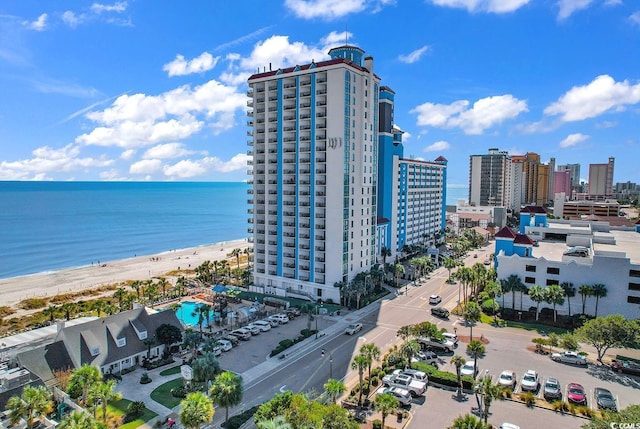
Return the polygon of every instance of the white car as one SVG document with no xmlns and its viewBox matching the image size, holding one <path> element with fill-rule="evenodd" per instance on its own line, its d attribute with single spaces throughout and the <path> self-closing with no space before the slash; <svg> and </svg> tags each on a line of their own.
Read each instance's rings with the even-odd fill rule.
<svg viewBox="0 0 640 429">
<path fill-rule="evenodd" d="M 252 324 L 250 324 L 243 327 L 248 330 L 249 330 L 252 335 L 258 335 L 262 332 L 261 328 Z"/>
<path fill-rule="evenodd" d="M 381 387 L 376 391 L 376 395 L 388 393 L 391 394 L 398 399 L 399 402 L 403 405 L 410 405 L 412 401 L 412 397 L 409 391 L 405 389 L 398 387 Z"/>
<path fill-rule="evenodd" d="M 266 332 L 270 330 L 271 330 L 271 324 L 268 322 L 264 320 L 259 320 L 252 322 L 252 324 L 250 325 L 257 326 L 262 332 Z"/>
<path fill-rule="evenodd" d="M 429 304 L 435 305 L 439 304 L 442 300 L 441 296 L 437 295 L 431 295 L 429 299 Z"/>
<path fill-rule="evenodd" d="M 443 332 L 442 334 L 445 339 L 452 342 L 453 344 L 457 346 L 458 344 L 458 338 L 456 334 L 455 333 Z"/>
<path fill-rule="evenodd" d="M 277 322 L 280 324 L 284 324 L 288 323 L 289 319 L 286 315 L 281 314 L 277 314 L 268 317 L 267 320 L 271 321 L 272 320 Z"/>
<path fill-rule="evenodd" d="M 517 382 L 516 376 L 514 371 L 508 370 L 504 370 L 500 375 L 498 380 L 498 384 L 501 386 L 511 388 L 509 389 L 515 390 L 515 389 Z"/>
<path fill-rule="evenodd" d="M 227 340 L 221 339 L 216 341 L 216 346 L 217 346 L 221 347 L 222 351 L 226 352 L 231 350 L 233 346 L 231 342 Z"/>
<path fill-rule="evenodd" d="M 536 391 L 538 388 L 540 383 L 539 381 L 539 377 L 537 372 L 533 370 L 527 370 L 523 376 L 521 383 L 521 391 Z"/>
<path fill-rule="evenodd" d="M 353 323 L 355 324 L 351 324 L 346 328 L 345 333 L 349 335 L 353 335 L 360 331 L 362 328 L 362 324 L 360 323 Z"/>
<path fill-rule="evenodd" d="M 436 353 L 432 351 L 419 351 L 413 359 L 412 357 L 412 362 L 421 362 L 429 364 L 436 366 L 438 362 L 438 357 Z"/>
<path fill-rule="evenodd" d="M 410 376 L 412 379 L 428 383 L 428 377 L 426 373 L 425 372 L 413 369 L 395 369 L 392 374 L 397 375 L 401 374 Z"/>
<path fill-rule="evenodd" d="M 474 361 L 467 361 L 461 368 L 461 375 L 465 375 L 470 376 L 475 378 L 475 377 L 477 373 L 478 372 L 476 367 Z"/>
</svg>

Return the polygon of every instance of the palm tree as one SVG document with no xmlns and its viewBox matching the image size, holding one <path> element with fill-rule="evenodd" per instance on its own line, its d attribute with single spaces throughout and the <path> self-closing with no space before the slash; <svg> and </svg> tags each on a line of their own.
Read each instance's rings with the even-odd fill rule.
<svg viewBox="0 0 640 429">
<path fill-rule="evenodd" d="M 383 259 L 383 267 L 386 272 L 386 258 L 391 256 L 392 254 L 391 250 L 388 248 L 384 246 L 381 249 L 381 255 Z"/>
<path fill-rule="evenodd" d="M 192 314 L 193 317 L 197 316 L 198 318 L 198 322 L 200 334 L 202 335 L 202 326 L 204 322 L 204 321 L 209 319 L 209 315 L 211 308 L 208 304 L 202 304 L 198 306 Z"/>
<path fill-rule="evenodd" d="M 95 300 L 91 306 L 93 310 L 97 312 L 98 319 L 99 318 L 101 317 L 101 313 L 105 310 L 107 303 L 103 300 Z"/>
<path fill-rule="evenodd" d="M 112 296 L 117 300 L 120 311 L 123 311 L 123 302 L 127 294 L 126 290 L 124 288 L 120 287 L 114 292 Z"/>
<path fill-rule="evenodd" d="M 108 401 L 117 401 L 122 399 L 122 395 L 118 392 L 114 391 L 115 385 L 115 380 L 108 380 L 110 381 L 97 383 L 95 386 L 94 391 L 95 396 L 101 401 L 103 422 L 107 423 L 106 422 L 107 416 L 107 407 Z"/>
<path fill-rule="evenodd" d="M 65 313 L 66 320 L 68 321 L 70 320 L 72 315 L 77 309 L 77 304 L 73 302 L 66 302 L 68 303 L 64 303 L 61 307 L 61 311 Z"/>
<path fill-rule="evenodd" d="M 477 372 L 477 358 L 485 353 L 485 346 L 481 341 L 477 340 L 471 340 L 467 347 L 467 352 L 473 357 L 474 361 L 474 368 Z M 475 373 L 474 376 L 475 379 Z"/>
<path fill-rule="evenodd" d="M 180 402 L 180 421 L 187 429 L 199 429 L 203 423 L 211 422 L 214 414 L 214 407 L 211 399 L 201 392 L 194 392 L 188 394 L 186 398 Z"/>
<path fill-rule="evenodd" d="M 536 321 L 538 320 L 539 312 L 539 306 L 541 302 L 545 300 L 546 293 L 544 289 L 540 285 L 536 285 L 531 287 L 529 291 L 529 298 L 536 303 Z"/>
<path fill-rule="evenodd" d="M 371 368 L 373 361 L 377 361 L 381 355 L 381 351 L 379 347 L 372 343 L 367 343 L 360 348 L 360 354 L 368 357 L 370 361 L 368 367 L 368 376 L 371 380 Z"/>
<path fill-rule="evenodd" d="M 166 296 L 166 291 L 168 287 L 170 284 L 165 277 L 160 277 L 159 279 L 158 277 L 157 285 L 162 291 L 162 298 L 165 298 Z"/>
<path fill-rule="evenodd" d="M 362 388 L 364 371 L 368 366 L 370 362 L 370 359 L 363 355 L 356 355 L 353 360 L 351 365 L 351 369 L 358 371 L 359 379 L 359 385 L 360 387 L 359 392 L 358 405 L 361 405 L 362 393 L 363 389 Z"/>
<path fill-rule="evenodd" d="M 567 299 L 568 309 L 568 314 L 570 318 L 571 314 L 570 298 L 575 297 L 576 293 L 576 289 L 573 284 L 574 283 L 568 282 L 564 282 L 560 284 L 561 289 L 562 288 Z"/>
<path fill-rule="evenodd" d="M 481 420 L 474 416 L 470 414 L 466 414 L 465 416 L 460 416 L 455 418 L 451 426 L 448 427 L 448 429 L 486 429 L 488 426 L 484 424 Z"/>
<path fill-rule="evenodd" d="M 26 386 L 23 391 L 21 396 L 14 396 L 9 399 L 5 407 L 9 413 L 10 424 L 15 425 L 24 419 L 28 429 L 32 428 L 36 419 L 45 416 L 53 410 L 53 402 L 50 394 L 43 385 L 36 387 Z"/>
<path fill-rule="evenodd" d="M 595 312 L 594 316 L 597 317 L 598 309 L 599 298 L 604 297 L 606 297 L 607 293 L 607 289 L 605 285 L 603 284 L 594 284 L 592 287 L 592 296 L 595 296 L 596 300 Z"/>
<path fill-rule="evenodd" d="M 545 298 L 545 302 L 552 304 L 554 313 L 554 322 L 556 322 L 557 318 L 556 305 L 563 305 L 565 297 L 565 291 L 558 285 L 552 285 L 546 288 Z"/>
<path fill-rule="evenodd" d="M 466 359 L 462 356 L 458 355 L 455 355 L 451 358 L 450 363 L 454 365 L 456 369 L 457 380 L 458 390 L 457 388 L 458 396 L 462 396 L 462 388 L 461 371 L 461 367 L 466 363 Z"/>
<path fill-rule="evenodd" d="M 488 417 L 491 404 L 494 399 L 498 398 L 501 394 L 501 390 L 498 384 L 493 384 L 491 379 L 488 375 L 482 379 L 482 380 L 478 390 L 482 396 L 484 408 L 483 411 L 484 423 L 487 424 Z"/>
<path fill-rule="evenodd" d="M 279 415 L 275 417 L 275 418 L 258 422 L 255 423 L 259 429 L 292 429 L 292 427 L 286 420 L 284 416 Z"/>
<path fill-rule="evenodd" d="M 403 343 L 400 348 L 400 353 L 405 360 L 405 368 L 411 368 L 412 363 L 412 359 L 419 351 L 420 353 L 421 348 L 420 344 L 415 340 L 410 340 Z"/>
<path fill-rule="evenodd" d="M 474 273 L 470 267 L 461 267 L 455 274 L 456 278 L 462 283 L 463 289 L 463 298 L 462 302 L 466 303 L 467 295 L 467 286 L 473 282 L 474 277 Z"/>
<path fill-rule="evenodd" d="M 243 388 L 242 377 L 229 371 L 225 371 L 216 377 L 210 389 L 209 393 L 215 404 L 225 408 L 226 413 L 225 418 L 225 427 L 228 427 L 228 421 L 229 407 L 237 405 L 242 401 L 243 393 Z"/>
<path fill-rule="evenodd" d="M 100 423 L 93 418 L 90 414 L 83 412 L 74 410 L 63 419 L 57 427 L 59 429 L 95 429 L 103 427 Z"/>
<path fill-rule="evenodd" d="M 394 265 L 393 270 L 395 279 L 396 287 L 397 288 L 398 286 L 398 282 L 400 275 L 405 273 L 405 269 L 403 265 L 399 263 L 398 263 Z"/>
<path fill-rule="evenodd" d="M 114 314 L 119 311 L 119 307 L 111 303 L 107 303 L 104 308 L 103 311 L 106 312 L 107 315 L 110 316 Z"/>
<path fill-rule="evenodd" d="M 147 359 L 150 359 L 150 352 L 151 348 L 155 343 L 155 337 L 148 337 L 143 340 L 143 344 L 147 347 Z"/>
<path fill-rule="evenodd" d="M 512 292 L 512 310 L 516 309 L 515 308 L 515 292 L 521 290 L 521 285 L 522 283 L 520 278 L 517 274 L 513 274 L 505 279 L 500 280 L 504 292 Z M 503 308 L 504 306 L 504 294 L 503 296 Z"/>
<path fill-rule="evenodd" d="M 498 282 L 490 281 L 485 285 L 484 292 L 493 302 L 495 302 L 495 298 L 500 296 L 504 296 L 501 284 Z M 494 313 L 494 321 L 497 316 L 497 310 Z"/>
<path fill-rule="evenodd" d="M 386 417 L 394 412 L 398 408 L 399 404 L 398 399 L 390 393 L 383 393 L 385 394 L 376 395 L 375 400 L 375 409 L 381 413 L 382 421 L 382 428 L 385 428 L 385 423 Z"/>
<path fill-rule="evenodd" d="M 480 306 L 475 302 L 472 301 L 467 303 L 464 307 L 463 312 L 463 316 L 465 323 L 469 325 L 470 329 L 470 340 L 473 341 L 473 325 L 481 319 L 482 312 Z"/>
<path fill-rule="evenodd" d="M 251 249 L 250 247 L 246 247 L 243 252 L 246 256 L 247 254 L 247 262 L 248 268 L 251 268 Z"/>
<path fill-rule="evenodd" d="M 49 305 L 48 307 L 42 310 L 42 315 L 49 318 L 50 325 L 51 324 L 53 324 L 57 311 L 57 307 L 54 305 Z"/>
<path fill-rule="evenodd" d="M 585 314 L 585 306 L 587 297 L 593 296 L 593 290 L 592 286 L 588 285 L 581 285 L 578 290 L 578 292 L 581 296 L 582 302 L 582 314 Z"/>
<path fill-rule="evenodd" d="M 397 332 L 397 336 L 399 336 L 402 340 L 407 341 L 413 334 L 412 326 L 410 325 L 405 325 L 400 328 Z"/>
<path fill-rule="evenodd" d="M 232 256 L 236 257 L 237 265 L 238 270 L 240 268 L 239 261 L 241 252 L 242 253 L 241 249 L 237 248 L 235 249 L 233 249 L 231 253 Z"/>
<path fill-rule="evenodd" d="M 458 266 L 458 262 L 455 258 L 448 257 L 444 259 L 444 265 L 445 269 L 447 269 L 449 274 L 448 277 L 447 282 L 451 283 L 451 274 L 452 270 L 456 268 Z"/>
<path fill-rule="evenodd" d="M 102 379 L 102 376 L 98 368 L 84 363 L 81 367 L 73 371 L 70 380 L 70 384 L 77 384 L 82 387 L 82 391 L 81 402 L 84 403 L 87 399 L 89 387 Z"/>
<path fill-rule="evenodd" d="M 335 379 L 331 378 L 324 384 L 324 388 L 327 393 L 331 399 L 334 404 L 338 397 L 343 394 L 346 390 L 346 386 L 342 381 Z"/>
<path fill-rule="evenodd" d="M 134 280 L 130 285 L 130 287 L 134 290 L 135 290 L 138 301 L 140 300 L 142 284 L 142 282 L 138 280 Z"/>
</svg>

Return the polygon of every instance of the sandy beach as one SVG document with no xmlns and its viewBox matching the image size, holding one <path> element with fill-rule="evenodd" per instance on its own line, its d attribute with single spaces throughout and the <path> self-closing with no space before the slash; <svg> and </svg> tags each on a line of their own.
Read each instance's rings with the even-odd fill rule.
<svg viewBox="0 0 640 429">
<path fill-rule="evenodd" d="M 162 276 L 166 273 L 174 270 L 194 268 L 206 260 L 210 261 L 227 259 L 230 252 L 237 248 L 243 250 L 251 245 L 245 239 L 183 249 L 169 251 L 153 255 L 138 256 L 133 258 L 113 261 L 100 261 L 100 265 L 95 265 L 4 279 L 0 279 L 0 305 L 14 306 L 19 302 L 27 298 L 42 297 L 50 297 L 58 294 L 90 289 L 103 285 L 117 283 L 129 280 L 144 280 L 154 277 Z"/>
</svg>

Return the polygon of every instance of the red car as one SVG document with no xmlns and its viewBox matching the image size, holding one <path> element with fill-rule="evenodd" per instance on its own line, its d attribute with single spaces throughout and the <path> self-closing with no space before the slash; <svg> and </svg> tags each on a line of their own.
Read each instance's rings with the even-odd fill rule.
<svg viewBox="0 0 640 429">
<path fill-rule="evenodd" d="M 586 405 L 587 403 L 586 394 L 583 386 L 577 383 L 569 383 L 567 386 L 567 398 L 569 402 L 581 405 Z"/>
</svg>

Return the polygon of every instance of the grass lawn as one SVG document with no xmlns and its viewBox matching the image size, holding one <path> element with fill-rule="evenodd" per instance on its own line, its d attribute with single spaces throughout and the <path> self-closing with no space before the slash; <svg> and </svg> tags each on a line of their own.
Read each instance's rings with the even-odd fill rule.
<svg viewBox="0 0 640 429">
<path fill-rule="evenodd" d="M 113 416 L 118 420 L 126 414 L 128 406 L 133 402 L 124 398 L 118 401 L 109 402 L 107 408 L 107 414 Z M 139 426 L 157 416 L 157 414 L 149 409 L 145 408 L 144 413 L 136 419 L 117 427 L 127 429 L 133 429 L 139 427 Z M 98 419 L 101 419 L 101 412 L 98 412 Z"/>
<path fill-rule="evenodd" d="M 171 389 L 183 386 L 183 378 L 177 378 L 159 386 L 151 392 L 150 396 L 153 400 L 170 409 L 174 408 L 176 406 L 181 402 L 181 398 L 176 398 L 171 395 Z"/>
<path fill-rule="evenodd" d="M 180 365 L 178 365 L 164 370 L 159 373 L 160 376 L 167 376 L 171 375 L 180 374 L 181 370 L 180 369 Z"/>
<path fill-rule="evenodd" d="M 514 321 L 506 321 L 508 327 L 518 328 L 523 329 L 530 331 L 536 331 L 541 334 L 548 334 L 553 332 L 559 335 L 565 333 L 570 332 L 570 330 L 563 328 L 552 326 L 536 323 L 529 323 Z"/>
</svg>

